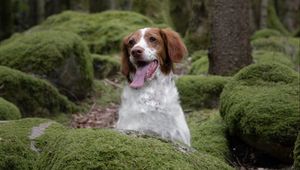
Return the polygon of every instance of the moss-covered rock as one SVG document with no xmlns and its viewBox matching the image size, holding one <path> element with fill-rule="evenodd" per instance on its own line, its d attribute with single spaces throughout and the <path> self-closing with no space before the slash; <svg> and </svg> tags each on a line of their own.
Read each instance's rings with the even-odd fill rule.
<svg viewBox="0 0 300 170">
<path fill-rule="evenodd" d="M 183 76 L 179 78 L 176 82 L 176 83 L 180 97 L 180 100 L 182 105 L 184 109 L 191 109 L 204 108 L 202 107 L 209 108 L 214 108 L 218 106 L 219 101 L 219 97 L 225 85 L 230 79 L 229 77 L 211 76 L 204 76 L 186 75 L 188 76 Z"/>
<path fill-rule="evenodd" d="M 92 56 L 93 62 L 94 74 L 95 78 L 102 79 L 111 76 L 115 75 L 119 72 L 120 68 L 120 62 L 117 58 L 112 56 L 104 55 L 93 54 Z"/>
<path fill-rule="evenodd" d="M 239 136 L 244 141 L 250 145 L 275 157 L 285 162 L 292 162 L 292 151 L 297 134 L 300 129 L 300 112 L 299 103 L 300 99 L 299 78 L 299 74 L 286 66 L 274 64 L 254 64 L 242 69 L 239 73 L 235 75 L 234 80 L 227 84 L 221 95 L 221 105 L 220 112 L 224 119 L 229 129 L 230 134 Z"/>
<path fill-rule="evenodd" d="M 251 36 L 251 40 L 262 38 L 266 38 L 278 36 L 283 36 L 282 33 L 281 34 L 278 30 L 270 29 L 269 29 L 265 28 L 267 29 L 262 29 L 257 31 Z"/>
<path fill-rule="evenodd" d="M 192 113 L 188 114 L 187 121 L 190 129 L 192 146 L 194 148 L 201 152 L 205 152 L 206 153 L 214 156 L 225 162 L 230 159 L 230 151 L 227 139 L 226 138 L 226 128 L 225 124 L 222 119 L 217 110 L 202 110 L 200 111 L 196 111 Z"/>
<path fill-rule="evenodd" d="M 287 66 L 291 68 L 294 68 L 295 66 L 293 62 L 292 61 L 291 57 L 281 52 L 276 52 L 261 50 L 257 50 L 259 51 L 253 51 L 252 56 L 253 54 L 254 63 L 270 64 L 274 63 L 281 64 Z"/>
<path fill-rule="evenodd" d="M 0 98 L 0 120 L 12 120 L 19 119 L 21 118 L 21 114 L 18 108 L 13 104 L 7 101 L 1 97 Z"/>
<path fill-rule="evenodd" d="M 274 52 L 280 52 L 290 56 L 290 57 L 295 65 L 298 66 L 300 65 L 300 47 L 299 49 L 300 40 L 299 38 L 285 37 L 271 37 L 267 38 L 263 38 L 255 39 L 252 41 L 251 42 L 252 45 L 254 50 L 262 50 Z"/>
<path fill-rule="evenodd" d="M 53 169 L 51 170 L 62 169 L 233 169 L 218 159 L 212 156 L 196 152 L 190 153 L 185 153 L 177 149 L 172 144 L 153 138 L 128 136 L 115 131 L 102 129 L 92 130 L 94 129 L 79 129 L 77 130 L 70 130 L 62 134 L 54 140 L 49 141 L 49 142 L 37 163 L 37 169 Z"/>
<path fill-rule="evenodd" d="M 295 170 L 300 169 L 300 134 L 299 132 L 298 137 L 295 144 L 294 153 L 294 164 L 293 166 Z"/>
<path fill-rule="evenodd" d="M 201 50 L 194 52 L 191 56 L 191 61 L 192 63 L 190 68 L 188 74 L 195 75 L 207 74 L 208 73 L 208 69 L 209 65 L 207 51 Z"/>
<path fill-rule="evenodd" d="M 75 107 L 66 97 L 60 94 L 56 88 L 46 81 L 35 77 L 7 67 L 0 66 L 0 93 L 2 97 L 11 102 L 15 104 L 20 110 L 23 116 L 34 116 L 38 115 L 40 116 L 44 116 L 57 113 L 68 113 L 74 111 Z"/>
<path fill-rule="evenodd" d="M 56 132 L 58 134 L 59 132 L 64 130 L 64 127 L 59 124 L 46 119 L 31 118 L 23 119 L 12 121 L 0 122 L 0 169 L 29 170 L 34 169 L 36 161 L 38 156 L 37 150 L 42 148 L 36 148 L 36 143 L 38 139 L 34 137 L 39 137 L 41 143 L 43 135 L 49 135 L 54 137 Z M 49 130 L 49 134 L 45 132 Z M 36 131 L 32 130 L 35 128 Z"/>
<path fill-rule="evenodd" d="M 1 44 L 0 49 L 0 64 L 29 73 L 31 73 L 47 79 L 57 86 L 62 93 L 73 99 L 81 99 L 87 96 L 92 88 L 93 71 L 91 58 L 88 50 L 86 46 L 78 35 L 69 32 L 51 31 L 44 31 L 40 32 L 20 34 L 15 36 Z"/>
<path fill-rule="evenodd" d="M 71 11 L 67 11 L 62 13 L 52 16 L 48 18 L 41 24 L 29 30 L 29 31 L 52 30 L 59 30 L 72 32 L 77 34 L 81 36 L 83 40 L 87 43 L 92 53 L 105 54 L 119 51 L 119 47 L 122 39 L 131 32 L 135 31 L 137 29 L 153 25 L 153 22 L 148 18 L 140 14 L 134 12 L 116 11 L 109 11 L 100 13 L 90 14 Z"/>
</svg>

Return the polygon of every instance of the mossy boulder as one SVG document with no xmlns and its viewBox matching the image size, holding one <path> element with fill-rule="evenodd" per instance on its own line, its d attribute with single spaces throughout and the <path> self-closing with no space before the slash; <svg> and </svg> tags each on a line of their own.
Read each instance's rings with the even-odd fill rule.
<svg viewBox="0 0 300 170">
<path fill-rule="evenodd" d="M 226 138 L 226 128 L 225 123 L 219 114 L 217 110 L 210 110 L 204 109 L 204 110 L 192 112 L 193 113 L 188 114 L 187 120 L 191 134 L 192 147 L 196 149 L 200 152 L 204 152 L 208 154 L 216 157 L 225 162 L 230 159 L 230 151 L 228 142 Z"/>
<path fill-rule="evenodd" d="M 113 130 L 101 129 L 94 130 L 92 129 L 79 129 L 77 130 L 70 130 L 60 135 L 55 139 L 48 141 L 48 143 L 37 162 L 37 169 L 53 169 L 51 170 L 62 169 L 233 169 L 217 158 L 209 155 L 198 152 L 184 152 L 179 150 L 173 145 L 165 141 L 164 141 L 150 137 L 137 137 L 125 135 Z"/>
<path fill-rule="evenodd" d="M 117 74 L 119 72 L 120 68 L 120 62 L 118 58 L 113 56 L 93 54 L 92 56 L 93 62 L 94 74 L 95 78 L 100 79 L 106 78 Z"/>
<path fill-rule="evenodd" d="M 60 131 L 64 131 L 65 128 L 59 124 L 47 119 L 27 118 L 28 119 L 23 119 L 12 121 L 0 122 L 0 169 L 10 169 L 19 170 L 34 169 L 38 156 L 39 149 L 43 149 L 41 147 L 37 147 L 37 143 L 46 143 L 41 139 L 50 139 L 50 137 L 46 138 L 41 138 L 45 135 L 55 137 Z"/>
<path fill-rule="evenodd" d="M 48 80 L 58 87 L 59 91 L 73 99 L 82 99 L 88 95 L 92 88 L 93 71 L 91 58 L 88 49 L 79 36 L 73 33 L 57 31 L 43 31 L 41 32 L 28 33 L 16 35 L 10 39 L 7 40 L 0 45 L 0 64 L 16 69 L 20 70 L 27 73 L 31 73 Z"/>
<path fill-rule="evenodd" d="M 253 54 L 254 63 L 271 64 L 273 63 L 280 64 L 287 66 L 291 68 L 294 68 L 295 66 L 293 62 L 292 61 L 291 57 L 284 53 L 280 52 L 273 51 L 275 52 L 262 50 L 256 50 L 258 51 L 253 51 L 252 56 Z"/>
<path fill-rule="evenodd" d="M 298 137 L 295 144 L 294 153 L 294 164 L 293 166 L 295 170 L 300 169 L 300 133 L 299 131 Z"/>
<path fill-rule="evenodd" d="M 186 75 L 188 76 L 183 76 L 177 79 L 176 83 L 180 97 L 181 104 L 184 109 L 188 109 L 209 108 L 214 108 L 218 107 L 219 99 L 219 97 L 226 83 L 230 81 L 230 77 L 212 76 L 206 76 Z"/>
<path fill-rule="evenodd" d="M 0 120 L 12 120 L 19 119 L 21 118 L 21 114 L 18 108 L 13 104 L 7 101 L 1 97 L 0 98 Z"/>
<path fill-rule="evenodd" d="M 46 116 L 51 114 L 60 113 L 68 113 L 74 111 L 75 107 L 66 97 L 60 94 L 56 88 L 46 81 L 13 69 L 4 66 L 0 66 L 0 93 L 3 98 L 12 103 L 16 105 L 20 110 L 23 116 Z"/>
<path fill-rule="evenodd" d="M 251 36 L 251 40 L 262 38 L 266 38 L 278 36 L 283 36 L 282 33 L 281 33 L 277 30 L 271 29 L 265 28 L 267 29 L 262 29 L 257 31 Z"/>
<path fill-rule="evenodd" d="M 300 114 L 299 103 L 300 99 L 299 78 L 299 74 L 286 66 L 274 64 L 254 64 L 242 69 L 239 73 L 235 75 L 233 80 L 227 84 L 222 93 L 220 102 L 221 102 L 220 112 L 228 127 L 230 134 L 238 136 L 245 142 L 253 147 L 279 159 L 284 162 L 292 162 L 292 152 L 298 131 L 300 130 Z"/>
<path fill-rule="evenodd" d="M 35 31 L 46 30 L 54 30 L 67 31 L 75 33 L 81 36 L 82 38 L 87 44 L 89 48 L 92 53 L 103 54 L 108 54 L 119 51 L 119 47 L 122 39 L 130 33 L 140 28 L 149 26 L 153 25 L 152 20 L 140 14 L 134 12 L 118 11 L 109 11 L 100 13 L 90 14 L 78 12 L 71 11 L 67 11 L 47 18 L 44 22 L 37 26 L 29 30 L 29 32 Z"/>
<path fill-rule="evenodd" d="M 208 74 L 208 66 L 209 68 L 208 56 L 207 51 L 201 50 L 197 51 L 195 51 L 191 56 L 190 58 L 192 63 L 188 74 L 195 75 Z"/>
<path fill-rule="evenodd" d="M 290 56 L 291 59 L 295 66 L 299 67 L 300 63 L 300 47 L 299 49 L 300 40 L 299 38 L 287 37 L 280 37 L 272 36 L 274 37 L 265 38 L 261 38 L 255 39 L 252 41 L 251 42 L 252 45 L 254 50 L 261 50 L 275 52 L 280 52 Z"/>
</svg>

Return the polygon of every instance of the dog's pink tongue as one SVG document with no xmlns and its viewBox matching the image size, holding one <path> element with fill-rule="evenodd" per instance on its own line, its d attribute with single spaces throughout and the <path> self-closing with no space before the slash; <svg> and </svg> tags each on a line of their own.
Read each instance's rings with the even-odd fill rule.
<svg viewBox="0 0 300 170">
<path fill-rule="evenodd" d="M 144 84 L 145 79 L 148 68 L 150 64 L 146 65 L 147 66 L 137 68 L 137 70 L 134 76 L 133 80 L 130 85 L 130 87 L 135 88 L 139 88 L 143 86 Z"/>
</svg>

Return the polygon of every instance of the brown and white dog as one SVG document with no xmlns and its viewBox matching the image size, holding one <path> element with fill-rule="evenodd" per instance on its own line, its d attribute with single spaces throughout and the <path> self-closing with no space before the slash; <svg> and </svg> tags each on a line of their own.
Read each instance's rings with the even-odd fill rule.
<svg viewBox="0 0 300 170">
<path fill-rule="evenodd" d="M 161 137 L 182 142 L 190 146 L 190 134 L 179 100 L 177 89 L 173 77 L 173 63 L 179 62 L 186 55 L 187 51 L 185 46 L 177 33 L 169 29 L 145 28 L 137 31 L 124 38 L 122 46 L 122 72 L 128 79 L 129 85 L 125 87 L 122 96 L 122 102 L 119 111 L 119 119 L 117 123 L 117 128 L 120 129 L 142 131 L 146 132 L 150 131 L 160 135 Z"/>
</svg>

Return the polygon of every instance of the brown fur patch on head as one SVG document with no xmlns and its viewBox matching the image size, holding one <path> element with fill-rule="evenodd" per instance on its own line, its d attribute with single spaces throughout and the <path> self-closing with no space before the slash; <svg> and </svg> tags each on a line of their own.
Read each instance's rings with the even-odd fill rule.
<svg viewBox="0 0 300 170">
<path fill-rule="evenodd" d="M 124 38 L 122 43 L 121 46 L 121 72 L 125 77 L 126 75 L 126 77 L 129 82 L 131 81 L 130 78 L 130 72 L 135 72 L 135 68 L 134 67 L 130 61 L 129 57 L 130 57 L 128 46 L 129 46 L 129 39 L 131 35 L 128 36 Z"/>
</svg>

